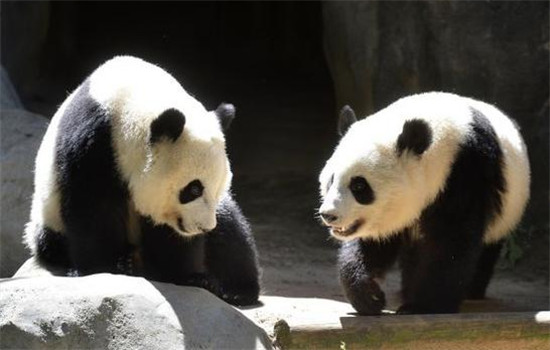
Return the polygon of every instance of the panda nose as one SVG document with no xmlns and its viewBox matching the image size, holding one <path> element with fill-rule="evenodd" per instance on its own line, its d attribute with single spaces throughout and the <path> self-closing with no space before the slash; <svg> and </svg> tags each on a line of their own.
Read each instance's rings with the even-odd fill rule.
<svg viewBox="0 0 550 350">
<path fill-rule="evenodd" d="M 338 216 L 328 213 L 320 213 L 320 215 L 322 218 L 324 222 L 328 224 L 333 222 L 337 220 L 338 218 Z"/>
</svg>

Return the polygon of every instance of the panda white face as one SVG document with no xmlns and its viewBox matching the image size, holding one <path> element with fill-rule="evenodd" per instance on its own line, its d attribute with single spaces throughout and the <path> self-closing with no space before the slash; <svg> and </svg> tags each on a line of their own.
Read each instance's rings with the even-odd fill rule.
<svg viewBox="0 0 550 350">
<path fill-rule="evenodd" d="M 412 213 L 406 208 L 412 208 L 406 203 L 414 200 L 415 192 L 409 177 L 410 171 L 395 156 L 389 157 L 382 156 L 385 152 L 379 152 L 375 150 L 364 155 L 353 158 L 342 156 L 341 149 L 336 151 L 332 158 L 328 161 L 320 176 L 321 192 L 323 201 L 319 211 L 323 221 L 330 229 L 331 235 L 338 239 L 347 240 L 362 237 L 380 238 L 389 235 L 411 220 Z"/>
</svg>

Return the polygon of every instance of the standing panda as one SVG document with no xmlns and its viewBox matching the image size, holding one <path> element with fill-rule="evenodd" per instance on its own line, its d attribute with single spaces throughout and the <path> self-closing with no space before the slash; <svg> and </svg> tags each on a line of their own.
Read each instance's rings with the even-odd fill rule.
<svg viewBox="0 0 550 350">
<path fill-rule="evenodd" d="M 343 137 L 320 174 L 320 187 L 322 202 L 319 212 L 322 220 L 329 228 L 332 236 L 343 241 L 339 253 L 339 274 L 346 296 L 360 314 L 379 314 L 385 305 L 385 297 L 378 283 L 399 256 L 402 270 L 402 304 L 397 313 L 456 313 L 463 298 L 483 298 L 504 239 L 520 221 L 529 197 L 530 172 L 526 147 L 514 122 L 494 107 L 482 102 L 448 93 L 433 92 L 404 97 L 375 114 L 357 122 L 353 111 L 347 106 L 341 110 L 338 129 Z"/>
<path fill-rule="evenodd" d="M 256 303 L 259 293 L 259 276 L 255 244 L 248 224 L 229 192 L 231 173 L 222 128 L 229 126 L 235 111 L 232 105 L 222 104 L 213 112 L 207 111 L 202 104 L 189 95 L 173 77 L 159 67 L 134 57 L 120 56 L 108 61 L 98 68 L 66 99 L 52 119 L 38 152 L 35 167 L 35 187 L 30 218 L 25 230 L 25 244 L 42 264 L 65 267 L 70 275 L 84 275 L 101 272 L 136 274 L 166 282 L 202 286 L 235 305 Z"/>
</svg>

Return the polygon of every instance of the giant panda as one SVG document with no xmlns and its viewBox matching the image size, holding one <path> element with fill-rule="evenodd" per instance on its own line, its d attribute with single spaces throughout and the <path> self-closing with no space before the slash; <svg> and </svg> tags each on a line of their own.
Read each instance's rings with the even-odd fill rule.
<svg viewBox="0 0 550 350">
<path fill-rule="evenodd" d="M 65 268 L 68 274 L 78 276 L 101 272 L 135 274 L 166 282 L 204 287 L 233 304 L 250 304 L 256 302 L 259 292 L 259 270 L 255 245 L 250 228 L 230 192 L 231 172 L 225 148 L 224 130 L 234 117 L 235 109 L 231 104 L 222 104 L 214 111 L 207 111 L 203 105 L 184 90 L 172 76 L 158 66 L 132 56 L 117 56 L 98 67 L 62 104 L 51 120 L 36 157 L 34 189 L 30 219 L 25 229 L 24 241 L 34 256 L 45 265 Z"/>
<path fill-rule="evenodd" d="M 486 103 L 449 93 L 431 92 L 404 97 L 378 112 L 359 121 L 350 107 L 346 105 L 341 111 L 338 126 L 342 138 L 320 174 L 320 190 L 322 201 L 319 211 L 322 222 L 330 228 L 330 235 L 343 242 L 339 248 L 338 265 L 340 280 L 347 298 L 358 313 L 371 315 L 380 313 L 385 305 L 385 296 L 379 284 L 388 270 L 399 257 L 402 276 L 402 303 L 397 313 L 457 313 L 463 298 L 483 298 L 504 239 L 520 221 L 529 197 L 530 173 L 526 147 L 515 123 L 496 108 Z"/>
</svg>

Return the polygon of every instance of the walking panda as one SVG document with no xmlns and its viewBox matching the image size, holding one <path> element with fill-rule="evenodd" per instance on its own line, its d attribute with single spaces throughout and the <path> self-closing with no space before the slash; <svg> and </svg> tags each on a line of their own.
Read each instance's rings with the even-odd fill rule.
<svg viewBox="0 0 550 350">
<path fill-rule="evenodd" d="M 172 76 L 157 66 L 131 56 L 118 56 L 101 65 L 65 100 L 53 117 L 38 151 L 35 167 L 35 187 L 30 218 L 25 230 L 25 244 L 41 263 L 65 267 L 73 276 L 102 272 L 136 274 L 166 282 L 203 286 L 233 304 L 250 304 L 257 300 L 259 292 L 258 270 L 256 248 L 248 223 L 230 194 L 231 170 L 226 154 L 223 130 L 228 127 L 236 112 L 231 104 L 222 104 L 214 111 L 208 112 L 201 103 L 188 94 Z"/>
<path fill-rule="evenodd" d="M 448 93 L 432 92 L 405 97 L 377 113 L 357 122 L 353 111 L 347 106 L 342 109 L 339 121 L 339 130 L 342 138 L 320 175 L 321 206 L 319 212 L 323 223 L 329 227 L 332 236 L 343 241 L 339 251 L 339 274 L 345 293 L 354 308 L 361 314 L 379 314 L 385 305 L 385 296 L 378 283 L 399 256 L 402 273 L 402 291 L 403 303 L 397 313 L 438 313 L 457 312 L 463 298 L 483 298 L 504 239 L 520 221 L 529 197 L 530 173 L 526 147 L 515 123 L 493 106 L 482 102 Z"/>
</svg>

